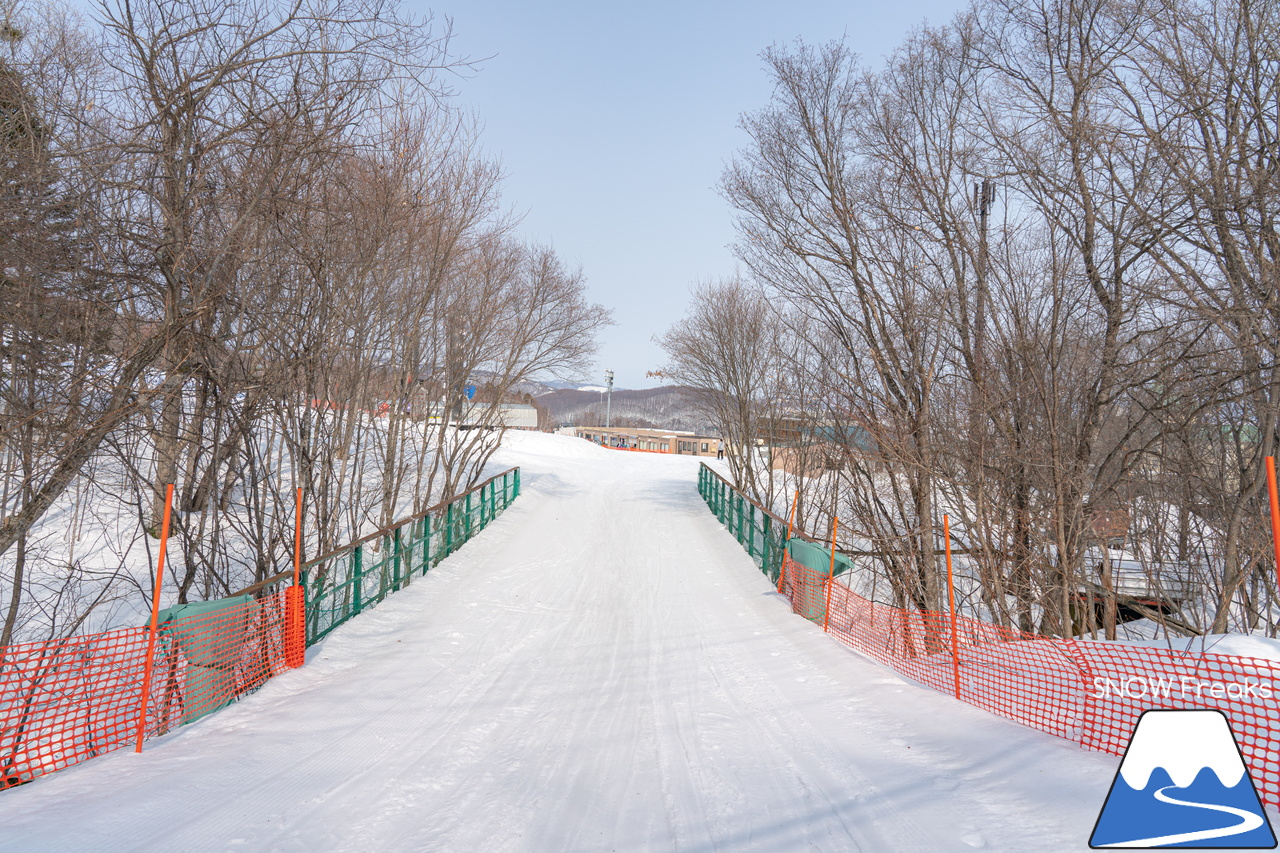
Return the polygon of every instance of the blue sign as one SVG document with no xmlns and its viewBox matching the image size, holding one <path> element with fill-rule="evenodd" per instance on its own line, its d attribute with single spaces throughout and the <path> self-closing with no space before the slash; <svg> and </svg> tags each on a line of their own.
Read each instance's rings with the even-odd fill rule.
<svg viewBox="0 0 1280 853">
<path fill-rule="evenodd" d="M 473 400 L 476 392 L 476 386 L 473 384 L 469 384 L 465 386 L 464 391 L 467 400 Z"/>
</svg>

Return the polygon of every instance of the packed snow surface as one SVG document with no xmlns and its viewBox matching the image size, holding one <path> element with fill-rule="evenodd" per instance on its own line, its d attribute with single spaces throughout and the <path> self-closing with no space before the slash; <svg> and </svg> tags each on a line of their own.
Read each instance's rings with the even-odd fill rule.
<svg viewBox="0 0 1280 853">
<path fill-rule="evenodd" d="M 1083 851 L 1119 761 L 1000 719 L 911 682 L 851 652 L 791 611 L 697 496 L 695 459 L 608 451 L 574 438 L 532 434 L 513 437 L 497 462 L 523 465 L 524 495 L 488 529 L 428 575 L 309 649 L 306 666 L 276 678 L 247 700 L 148 744 L 141 756 L 122 750 L 0 794 L 0 849 L 8 851 L 576 851 Z"/>
</svg>

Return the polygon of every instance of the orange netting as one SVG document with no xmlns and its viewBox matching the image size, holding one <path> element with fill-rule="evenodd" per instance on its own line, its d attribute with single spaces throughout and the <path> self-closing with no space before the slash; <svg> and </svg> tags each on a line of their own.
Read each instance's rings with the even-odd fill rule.
<svg viewBox="0 0 1280 853">
<path fill-rule="evenodd" d="M 26 783 L 37 777 L 160 734 L 222 708 L 287 669 L 304 665 L 307 645 L 408 584 L 415 572 L 424 573 L 490 524 L 520 493 L 520 468 L 511 468 L 444 502 L 304 565 L 313 575 L 308 590 L 304 571 L 301 584 L 266 593 L 293 573 L 284 572 L 248 588 L 259 593 L 171 607 L 160 612 L 149 674 L 150 625 L 52 641 L 0 647 L 0 790 Z M 382 556 L 362 562 L 365 545 Z"/>
<path fill-rule="evenodd" d="M 158 630 L 145 712 L 143 708 L 144 674 L 150 631 L 145 626 L 43 643 L 27 643 L 0 648 L 0 789 L 18 785 L 45 774 L 136 742 L 141 721 L 144 738 L 156 736 L 226 705 L 288 668 L 285 655 L 285 591 L 255 600 L 247 597 L 218 602 L 215 608 L 196 606 L 172 608 Z"/>
<path fill-rule="evenodd" d="M 964 617 L 957 617 L 958 656 L 953 657 L 949 616 L 883 605 L 865 599 L 841 583 L 788 557 L 784 558 L 780 590 L 791 602 L 793 611 L 821 625 L 842 642 L 917 681 L 1012 720 L 1079 743 L 1084 748 L 1122 755 L 1141 713 L 1149 709 L 1215 709 L 1227 714 L 1262 800 L 1280 807 L 1280 661 L 1039 636 Z"/>
</svg>

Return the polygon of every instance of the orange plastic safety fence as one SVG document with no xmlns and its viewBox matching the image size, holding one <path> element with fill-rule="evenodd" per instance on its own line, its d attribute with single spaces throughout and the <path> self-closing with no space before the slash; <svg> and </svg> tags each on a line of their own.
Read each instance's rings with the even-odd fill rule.
<svg viewBox="0 0 1280 853">
<path fill-rule="evenodd" d="M 670 454 L 670 451 L 666 449 L 647 449 L 628 447 L 622 447 L 604 444 L 600 445 L 606 449 L 644 453 Z"/>
<path fill-rule="evenodd" d="M 13 645 L 0 649 L 0 790 L 27 782 L 39 776 L 134 743 L 141 709 L 148 630 L 145 626 L 50 642 Z M 262 685 L 268 678 L 285 670 L 285 592 L 280 592 L 257 600 L 235 601 L 211 611 L 184 616 L 179 613 L 160 625 L 146 709 L 145 737 L 153 737 L 224 706 Z"/>
<path fill-rule="evenodd" d="M 1139 716 L 1147 709 L 1212 709 L 1226 712 L 1262 799 L 1273 807 L 1280 804 L 1280 661 L 1039 636 L 964 617 L 957 617 L 959 698 L 1012 720 L 1076 742 L 1086 748 L 1118 755 L 1124 752 Z M 795 612 L 822 625 L 822 605 L 828 601 L 827 630 L 842 642 L 921 683 L 955 695 L 957 689 L 949 615 L 877 604 L 787 556 L 784 560 L 783 591 Z M 830 583 L 829 598 L 823 592 L 823 583 Z"/>
<path fill-rule="evenodd" d="M 820 572 L 785 556 L 785 569 L 781 577 L 781 591 L 792 602 L 792 611 L 820 625 L 824 622 L 825 604 L 825 584 L 828 572 Z"/>
</svg>

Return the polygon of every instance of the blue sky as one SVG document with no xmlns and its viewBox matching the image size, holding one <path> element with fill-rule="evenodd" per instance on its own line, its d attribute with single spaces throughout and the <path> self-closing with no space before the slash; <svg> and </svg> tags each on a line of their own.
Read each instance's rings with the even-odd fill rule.
<svg viewBox="0 0 1280 853">
<path fill-rule="evenodd" d="M 902 0 L 896 3 L 776 2 L 701 3 L 517 2 L 510 0 L 461 0 L 452 6 L 411 2 L 409 7 L 453 18 L 457 51 L 475 58 L 487 57 L 476 74 L 457 82 L 460 105 L 474 111 L 483 123 L 482 145 L 505 166 L 505 203 L 525 217 L 519 229 L 525 237 L 552 245 L 570 265 L 582 265 L 593 300 L 613 309 L 616 324 L 605 331 L 594 382 L 606 367 L 614 370 L 620 387 L 651 387 L 645 372 L 659 367 L 664 356 L 651 339 L 684 315 L 692 283 L 734 273 L 732 212 L 714 189 L 725 165 L 747 141 L 737 125 L 740 114 L 765 106 L 772 90 L 759 56 L 768 45 L 802 39 L 813 44 L 843 38 L 870 63 L 877 65 L 921 22 L 944 23 L 966 4 L 957 0 Z"/>
</svg>

